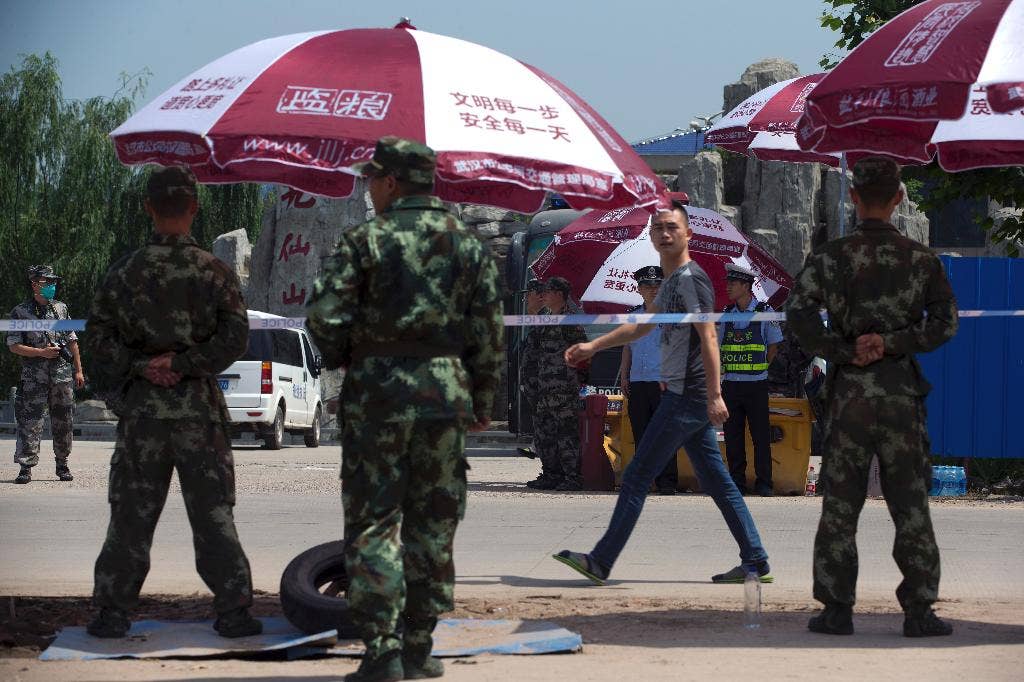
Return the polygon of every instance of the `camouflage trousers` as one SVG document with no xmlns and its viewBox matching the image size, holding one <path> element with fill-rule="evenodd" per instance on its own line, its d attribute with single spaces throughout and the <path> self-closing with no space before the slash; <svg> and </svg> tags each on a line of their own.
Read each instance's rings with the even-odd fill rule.
<svg viewBox="0 0 1024 682">
<path fill-rule="evenodd" d="M 347 420 L 342 435 L 342 498 L 345 532 L 345 563 L 349 582 L 347 597 L 355 625 L 370 651 L 383 652 L 403 646 L 395 634 L 398 616 L 405 620 L 404 647 L 417 646 L 429 651 L 431 633 L 438 615 L 453 610 L 454 571 L 453 544 L 456 529 L 465 512 L 468 463 L 464 455 L 465 428 L 444 419 L 407 422 L 353 424 Z"/>
<path fill-rule="evenodd" d="M 826 604 L 854 605 L 858 558 L 855 538 L 859 515 L 865 500 L 872 457 L 878 454 L 882 489 L 896 530 L 893 556 L 904 578 L 895 593 L 905 611 L 923 610 L 936 601 L 940 574 L 939 554 L 929 513 L 928 491 L 931 479 L 930 446 L 923 398 L 909 396 L 891 396 L 880 398 L 835 398 L 830 401 L 821 477 L 824 497 L 814 550 L 814 598 Z"/>
<path fill-rule="evenodd" d="M 534 442 L 542 463 L 542 473 L 555 478 L 578 482 L 582 482 L 580 471 L 581 463 L 581 449 L 579 433 L 578 400 L 576 393 L 572 392 L 571 396 L 555 395 L 547 394 L 534 403 L 533 425 L 534 429 Z"/>
<path fill-rule="evenodd" d="M 72 448 L 74 400 L 72 382 L 29 381 L 23 377 L 19 383 L 14 407 L 17 424 L 17 438 L 14 459 L 15 463 L 25 467 L 33 467 L 38 464 L 41 438 L 44 422 L 44 413 L 49 409 L 55 458 L 58 464 L 66 464 Z"/>
<path fill-rule="evenodd" d="M 150 566 L 150 551 L 155 528 L 165 503 L 173 471 L 177 472 L 186 509 L 192 530 L 198 573 L 214 595 L 214 608 L 220 613 L 252 605 L 252 583 L 249 563 L 240 544 L 233 517 L 235 487 L 232 451 L 223 425 L 217 422 L 205 423 L 182 420 L 162 420 L 130 417 L 120 420 L 116 446 L 111 461 L 108 494 L 111 512 L 106 538 L 95 566 L 94 604 L 99 607 L 115 607 L 129 612 L 137 603 L 138 596 Z"/>
</svg>

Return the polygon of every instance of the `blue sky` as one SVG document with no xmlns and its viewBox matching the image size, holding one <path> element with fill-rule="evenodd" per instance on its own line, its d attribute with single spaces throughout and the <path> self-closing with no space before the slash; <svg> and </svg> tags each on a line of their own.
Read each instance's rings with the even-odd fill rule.
<svg viewBox="0 0 1024 682">
<path fill-rule="evenodd" d="M 418 28 L 481 43 L 541 68 L 569 85 L 612 123 L 629 141 L 686 127 L 694 115 L 717 112 L 721 108 L 723 84 L 736 81 L 747 65 L 764 57 L 784 57 L 798 64 L 802 73 L 816 72 L 818 59 L 829 50 L 837 37 L 817 23 L 825 4 L 819 0 L 721 0 L 707 3 L 682 0 L 630 0 L 621 3 L 549 0 L 520 0 L 515 2 L 436 0 L 429 2 L 378 0 L 365 3 L 337 0 L 4 0 L 4 16 L 0 29 L 0 58 L 4 71 L 20 62 L 19 54 L 51 51 L 60 62 L 65 95 L 71 99 L 111 94 L 118 88 L 120 72 L 135 73 L 147 66 L 152 73 L 143 101 L 149 101 L 183 76 L 235 48 L 270 36 L 335 28 L 391 27 L 400 16 L 409 16 Z"/>
</svg>

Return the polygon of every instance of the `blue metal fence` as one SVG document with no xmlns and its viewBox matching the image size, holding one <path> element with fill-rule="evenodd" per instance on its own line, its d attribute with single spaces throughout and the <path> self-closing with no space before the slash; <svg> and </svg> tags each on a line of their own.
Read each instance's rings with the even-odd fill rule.
<svg viewBox="0 0 1024 682">
<path fill-rule="evenodd" d="M 933 454 L 956 457 L 995 458 L 1024 458 L 1024 318 L 961 318 L 958 334 L 952 340 L 934 352 L 920 355 L 919 360 L 933 389 L 928 399 L 928 424 Z M 959 309 L 1024 309 L 1024 259 L 998 258 L 963 258 L 943 256 L 942 260 L 957 298 Z"/>
</svg>

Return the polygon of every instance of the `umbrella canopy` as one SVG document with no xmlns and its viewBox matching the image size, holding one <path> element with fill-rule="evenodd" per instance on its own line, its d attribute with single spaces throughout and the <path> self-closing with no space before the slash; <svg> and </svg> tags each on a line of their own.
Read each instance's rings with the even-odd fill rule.
<svg viewBox="0 0 1024 682">
<path fill-rule="evenodd" d="M 549 246 L 530 268 L 541 279 L 557 276 L 566 278 L 570 283 L 574 297 L 583 302 L 585 310 L 590 313 L 620 312 L 643 303 L 632 273 L 644 266 L 657 265 L 660 259 L 649 238 L 650 212 L 642 206 L 610 211 L 590 211 L 557 233 Z M 686 210 L 694 233 L 690 243 L 690 256 L 707 272 L 715 287 L 717 309 L 729 304 L 725 290 L 725 264 L 733 263 L 749 268 L 758 275 L 754 288 L 755 296 L 779 308 L 792 288 L 792 280 L 780 263 L 759 246 L 750 241 L 724 217 L 712 210 L 687 206 Z"/>
<path fill-rule="evenodd" d="M 354 189 L 354 165 L 371 158 L 377 138 L 394 134 L 426 143 L 437 152 L 436 190 L 440 197 L 449 201 L 488 204 L 525 212 L 539 211 L 547 192 L 560 193 L 573 208 L 652 204 L 665 186 L 605 120 L 563 84 L 542 71 L 493 50 L 461 40 L 417 30 L 404 23 L 393 29 L 364 29 L 296 34 L 261 41 L 234 51 L 182 79 L 111 133 L 119 159 L 126 164 L 189 164 L 202 182 L 277 182 L 311 193 L 334 197 L 348 196 Z"/>
<path fill-rule="evenodd" d="M 1024 107 L 1024 0 L 975 0 L 960 2 L 931 0 L 912 7 L 874 32 L 822 79 L 808 96 L 806 109 L 798 125 L 797 141 L 802 149 L 826 152 L 862 150 L 925 162 L 935 154 L 932 136 L 938 121 L 958 121 L 977 105 L 996 113 L 1008 113 Z"/>
<path fill-rule="evenodd" d="M 782 81 L 754 93 L 710 128 L 705 138 L 707 142 L 734 152 L 752 156 L 764 161 L 818 162 L 838 167 L 840 160 L 838 154 L 827 154 L 801 150 L 794 135 L 798 121 L 803 113 L 808 95 L 826 74 L 818 73 Z"/>
</svg>

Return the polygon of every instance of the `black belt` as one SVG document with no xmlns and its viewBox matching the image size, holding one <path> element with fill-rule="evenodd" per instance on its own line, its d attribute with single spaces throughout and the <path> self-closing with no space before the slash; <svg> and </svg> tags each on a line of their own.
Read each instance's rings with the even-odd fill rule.
<svg viewBox="0 0 1024 682">
<path fill-rule="evenodd" d="M 352 361 L 358 361 L 370 357 L 428 358 L 445 357 L 460 357 L 460 350 L 411 342 L 393 342 L 359 346 L 352 351 Z"/>
</svg>

